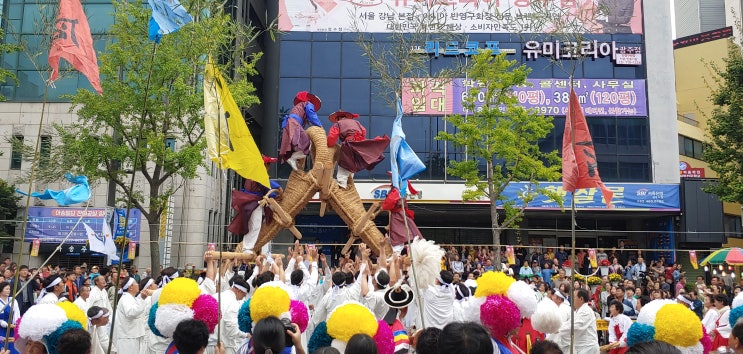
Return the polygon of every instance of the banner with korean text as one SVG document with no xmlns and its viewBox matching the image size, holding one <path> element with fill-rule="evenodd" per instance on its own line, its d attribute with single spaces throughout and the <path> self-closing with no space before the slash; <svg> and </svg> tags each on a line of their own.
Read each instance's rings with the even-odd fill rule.
<svg viewBox="0 0 743 354">
<path fill-rule="evenodd" d="M 619 116 L 624 117 L 647 116 L 647 100 L 645 80 L 613 79 L 575 79 L 573 85 L 586 116 Z M 403 100 L 403 109 L 406 114 L 423 115 L 442 115 L 467 113 L 461 101 L 469 95 L 470 88 L 479 86 L 477 82 L 467 79 L 427 79 L 408 79 L 404 81 Z M 533 108 L 546 115 L 563 116 L 567 114 L 570 91 L 570 81 L 566 79 L 527 79 L 532 87 L 514 87 L 514 93 L 525 108 Z M 475 103 L 476 107 L 481 107 L 484 103 L 484 98 L 478 97 Z"/>
<path fill-rule="evenodd" d="M 95 233 L 99 234 L 103 232 L 103 225 L 107 219 L 107 208 L 101 208 L 42 207 L 41 207 L 29 207 L 28 225 L 24 237 L 24 242 L 32 242 L 38 239 L 43 244 L 60 244 L 70 232 L 70 237 L 65 241 L 65 245 L 87 244 L 88 238 L 83 223 L 87 224 Z M 141 212 L 137 209 L 130 210 L 127 238 L 134 242 L 139 242 L 140 234 Z M 118 231 L 119 218 L 114 218 L 114 228 Z M 114 238 L 123 236 L 123 231 L 121 235 L 114 234 Z"/>
<path fill-rule="evenodd" d="M 359 31 L 371 33 L 390 32 L 412 33 L 417 32 L 496 33 L 549 33 L 562 30 L 556 24 L 572 23 L 584 32 L 613 34 L 618 33 L 642 34 L 642 0 L 550 0 L 536 8 L 531 4 L 536 0 L 308 0 L 279 0 L 279 30 L 286 31 L 326 32 L 354 32 Z M 544 19 L 545 12 L 562 15 L 550 21 Z"/>
</svg>

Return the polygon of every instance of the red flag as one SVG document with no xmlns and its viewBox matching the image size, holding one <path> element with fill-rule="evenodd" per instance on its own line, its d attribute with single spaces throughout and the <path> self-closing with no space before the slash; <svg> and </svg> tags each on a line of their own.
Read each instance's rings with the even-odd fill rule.
<svg viewBox="0 0 743 354">
<path fill-rule="evenodd" d="M 576 189 L 591 188 L 600 188 L 603 196 L 608 207 L 611 208 L 611 201 L 613 194 L 603 183 L 600 178 L 594 147 L 584 114 L 575 91 L 571 88 L 568 111 L 563 138 L 562 159 L 562 177 L 563 189 L 574 193 Z M 574 138 L 571 139 L 571 133 Z"/>
<path fill-rule="evenodd" d="M 89 26 L 81 4 L 79 0 L 61 0 L 59 15 L 56 24 L 48 60 L 52 70 L 50 81 L 55 81 L 59 75 L 59 61 L 62 57 L 72 64 L 74 68 L 86 76 L 95 90 L 102 95 L 102 90 L 100 82 L 98 65 Z"/>
</svg>

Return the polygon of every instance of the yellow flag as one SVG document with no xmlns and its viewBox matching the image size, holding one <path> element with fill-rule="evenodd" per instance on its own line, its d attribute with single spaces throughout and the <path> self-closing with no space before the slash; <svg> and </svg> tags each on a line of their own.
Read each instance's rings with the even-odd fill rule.
<svg viewBox="0 0 743 354">
<path fill-rule="evenodd" d="M 269 176 L 263 162 L 262 156 L 222 76 L 209 57 L 205 72 L 204 83 L 205 124 L 205 133 L 209 158 L 223 169 L 230 168 L 244 178 L 252 180 L 270 188 Z"/>
</svg>

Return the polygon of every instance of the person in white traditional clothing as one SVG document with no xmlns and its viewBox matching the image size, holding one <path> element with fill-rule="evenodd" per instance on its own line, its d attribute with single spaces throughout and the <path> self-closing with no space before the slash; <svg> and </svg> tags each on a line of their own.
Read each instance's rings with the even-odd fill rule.
<svg viewBox="0 0 743 354">
<path fill-rule="evenodd" d="M 144 299 L 145 309 L 142 314 L 138 321 L 144 323 L 144 328 L 145 334 L 142 340 L 142 348 L 149 348 L 149 344 L 151 336 L 151 330 L 148 324 L 148 320 L 151 308 L 153 304 L 152 300 L 152 296 L 148 296 L 148 297 Z M 140 288 L 140 292 L 145 292 L 151 294 L 158 289 L 154 279 L 150 277 L 145 277 L 139 282 Z"/>
<path fill-rule="evenodd" d="M 77 306 L 85 313 L 86 313 L 90 306 L 91 305 L 87 302 L 90 296 L 91 291 L 91 287 L 86 285 L 82 285 L 79 291 L 79 295 L 78 297 L 73 303 Z"/>
<path fill-rule="evenodd" d="M 567 297 L 558 289 L 553 289 L 553 294 L 551 297 L 552 301 L 558 306 L 558 310 L 561 320 L 562 326 L 570 326 L 570 314 L 572 310 L 569 305 Z M 562 340 L 565 339 L 569 340 L 569 338 L 562 338 L 559 333 L 550 333 L 546 334 L 546 339 L 554 342 L 558 344 L 559 346 L 564 347 Z M 569 346 L 569 342 L 565 343 Z"/>
<path fill-rule="evenodd" d="M 150 291 L 139 292 L 139 286 L 134 278 L 126 278 L 120 291 L 121 296 L 117 305 L 116 318 L 114 322 L 114 341 L 120 353 L 130 354 L 143 352 L 145 349 L 141 344 L 146 344 L 143 339 L 145 333 L 144 326 L 148 325 L 142 320 L 147 308 L 145 300 L 150 293 Z"/>
<path fill-rule="evenodd" d="M 623 314 L 624 309 L 623 305 L 617 301 L 610 302 L 609 308 L 610 318 L 608 327 L 609 337 L 609 354 L 623 354 L 628 350 L 627 341 L 627 337 L 628 331 L 633 322 L 629 317 Z"/>
<path fill-rule="evenodd" d="M 313 328 L 321 322 L 326 321 L 328 315 L 338 306 L 348 301 L 352 301 L 361 302 L 361 283 L 363 275 L 366 270 L 369 253 L 365 244 L 361 243 L 359 246 L 362 256 L 362 260 L 358 276 L 353 283 L 347 285 L 346 278 L 346 273 L 338 271 L 332 275 L 332 288 L 327 291 L 316 308 L 312 318 Z M 354 277 L 351 273 L 350 278 Z"/>
<path fill-rule="evenodd" d="M 42 292 L 40 294 L 38 304 L 55 304 L 60 301 L 60 295 L 65 291 L 65 285 L 62 279 L 59 275 L 54 274 L 50 276 L 44 280 Z"/>
<path fill-rule="evenodd" d="M 14 337 L 15 328 L 14 327 L 20 317 L 20 308 L 17 301 L 11 297 L 11 287 L 10 283 L 4 281 L 0 283 L 0 337 L 4 337 L 0 344 L 1 345 L 5 346 L 4 339 L 5 337 L 10 338 Z M 18 353 L 14 346 L 14 343 L 9 341 L 6 346 L 11 353 Z"/>
<path fill-rule="evenodd" d="M 104 354 L 107 352 L 109 344 L 109 332 L 108 328 L 110 312 L 107 309 L 96 306 L 92 306 L 87 310 L 87 315 L 90 322 L 88 330 L 91 335 L 92 347 L 91 354 Z M 111 353 L 116 353 L 117 351 L 115 346 L 112 346 Z"/>
<path fill-rule="evenodd" d="M 104 308 L 110 312 L 112 311 L 112 307 L 107 295 L 106 288 L 106 281 L 104 276 L 98 274 L 93 280 L 93 285 L 91 288 L 90 296 L 87 303 L 91 306 L 97 306 L 101 308 Z"/>
<path fill-rule="evenodd" d="M 702 320 L 702 323 L 705 328 L 707 333 L 712 333 L 716 327 L 716 321 L 719 316 L 719 313 L 715 307 L 711 296 L 705 296 L 704 301 L 704 306 L 706 310 L 705 314 Z"/>
<path fill-rule="evenodd" d="M 452 288 L 453 275 L 450 271 L 442 270 L 436 279 L 435 284 L 431 285 L 424 289 L 421 289 L 421 296 L 423 300 L 423 308 L 422 313 L 425 327 L 434 327 L 442 329 L 449 323 L 453 321 L 454 315 L 453 311 L 454 299 L 454 292 Z M 422 329 L 424 326 L 420 326 Z"/>
<path fill-rule="evenodd" d="M 573 322 L 574 336 L 573 349 L 572 353 L 579 354 L 594 354 L 600 352 L 597 333 L 596 318 L 593 310 L 589 307 L 590 295 L 586 289 L 578 289 L 574 291 L 573 301 L 574 317 Z M 570 353 L 571 346 L 570 342 L 571 332 L 571 324 L 569 320 L 559 329 L 559 334 L 562 338 L 560 345 L 563 352 Z"/>
<path fill-rule="evenodd" d="M 221 339 L 226 354 L 234 354 L 247 336 L 248 334 L 239 330 L 237 317 L 244 300 L 250 291 L 250 286 L 241 276 L 234 279 L 231 288 L 222 292 L 220 296 L 221 327 Z M 208 344 L 204 353 L 209 354 L 215 353 L 218 340 L 217 335 L 217 330 L 210 334 Z M 213 297 L 217 299 L 216 293 Z"/>
<path fill-rule="evenodd" d="M 307 267 L 302 256 L 290 259 L 287 266 L 287 271 L 290 275 L 290 279 L 289 283 L 290 287 L 290 296 L 294 299 L 301 301 L 306 304 L 309 303 L 313 290 L 317 284 L 318 278 L 317 249 L 310 248 L 307 254 L 310 265 L 309 270 Z M 299 269 L 294 269 L 296 264 Z"/>
<path fill-rule="evenodd" d="M 469 320 L 468 315 L 479 310 L 480 303 L 471 300 L 474 295 L 475 289 L 468 286 L 464 283 L 453 284 L 455 292 L 455 298 L 453 316 L 453 321 L 461 322 Z"/>
<path fill-rule="evenodd" d="M 732 328 L 729 322 L 730 308 L 728 298 L 725 294 L 715 294 L 713 297 L 713 303 L 718 313 L 718 316 L 715 322 L 715 329 L 709 334 L 712 340 L 712 351 L 716 351 L 719 347 L 728 347 L 728 341 Z"/>
<path fill-rule="evenodd" d="M 158 284 L 158 289 L 154 290 L 149 298 L 151 303 L 154 304 L 159 300 L 159 296 L 164 286 L 171 281 L 179 277 L 180 275 L 177 269 L 173 267 L 167 267 L 160 272 L 160 276 L 156 279 L 155 283 Z M 151 354 L 160 354 L 165 353 L 171 340 L 167 338 L 160 337 L 149 331 L 148 338 L 146 342 L 148 346 L 148 352 Z"/>
</svg>

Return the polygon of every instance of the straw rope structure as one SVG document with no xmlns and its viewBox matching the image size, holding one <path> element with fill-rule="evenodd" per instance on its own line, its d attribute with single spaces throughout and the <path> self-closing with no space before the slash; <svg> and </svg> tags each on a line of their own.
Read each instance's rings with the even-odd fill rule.
<svg viewBox="0 0 743 354">
<path fill-rule="evenodd" d="M 335 165 L 334 157 L 335 153 L 326 147 L 327 137 L 325 131 L 320 127 L 313 126 L 306 130 L 312 142 L 312 154 L 313 168 L 308 171 L 300 170 L 291 172 L 281 199 L 276 203 L 291 218 L 281 217 L 282 211 L 274 212 L 274 219 L 272 223 L 263 225 L 254 249 L 258 250 L 264 245 L 273 239 L 281 229 L 293 227 L 294 219 L 313 197 L 316 193 L 320 193 L 320 199 L 336 212 L 352 231 L 353 236 L 359 237 L 375 254 L 379 253 L 381 247 L 385 247 L 386 254 L 391 254 L 391 248 L 373 221 L 378 205 L 372 205 L 371 210 L 366 210 L 351 177 L 346 189 L 339 187 L 336 181 L 332 176 Z"/>
</svg>

